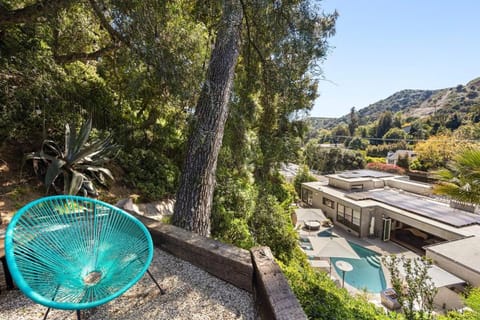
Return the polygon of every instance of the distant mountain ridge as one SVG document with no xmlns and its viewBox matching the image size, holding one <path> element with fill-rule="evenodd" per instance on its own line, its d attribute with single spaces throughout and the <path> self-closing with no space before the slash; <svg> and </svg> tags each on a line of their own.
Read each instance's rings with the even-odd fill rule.
<svg viewBox="0 0 480 320">
<path fill-rule="evenodd" d="M 480 77 L 469 82 L 465 85 L 435 90 L 418 90 L 406 89 L 395 93 L 388 97 L 361 109 L 357 110 L 361 123 L 364 124 L 377 120 L 381 114 L 387 111 L 394 113 L 401 111 L 405 118 L 421 118 L 435 114 L 442 114 L 454 112 L 467 112 L 473 105 L 480 105 Z M 313 128 L 319 129 L 324 128 L 331 128 L 342 122 L 348 122 L 349 114 L 336 118 L 324 118 L 312 117 L 308 119 Z"/>
</svg>

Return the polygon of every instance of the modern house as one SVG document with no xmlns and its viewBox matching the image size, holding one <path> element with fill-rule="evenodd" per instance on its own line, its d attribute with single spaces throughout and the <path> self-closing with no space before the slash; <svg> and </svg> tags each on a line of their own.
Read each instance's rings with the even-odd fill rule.
<svg viewBox="0 0 480 320">
<path fill-rule="evenodd" d="M 337 226 L 358 237 L 376 237 L 386 241 L 394 241 L 416 252 L 432 258 L 435 264 L 475 286 L 480 286 L 480 225 L 480 215 L 464 210 L 463 204 L 443 202 L 433 196 L 431 185 L 410 180 L 406 177 L 383 172 L 368 170 L 355 170 L 327 176 L 329 182 L 310 182 L 302 184 L 302 201 L 313 208 L 320 208 Z"/>
</svg>

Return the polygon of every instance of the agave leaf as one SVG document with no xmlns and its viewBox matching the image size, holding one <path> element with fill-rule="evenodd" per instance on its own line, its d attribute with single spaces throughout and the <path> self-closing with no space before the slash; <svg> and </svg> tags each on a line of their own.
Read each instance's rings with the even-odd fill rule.
<svg viewBox="0 0 480 320">
<path fill-rule="evenodd" d="M 45 178 L 45 184 L 47 187 L 47 192 L 52 184 L 56 179 L 61 172 L 62 174 L 62 168 L 66 163 L 64 160 L 55 158 L 53 160 L 48 167 L 47 172 Z"/>
<path fill-rule="evenodd" d="M 34 152 L 26 154 L 24 156 L 25 161 L 27 160 L 31 160 L 35 159 L 36 160 L 40 160 L 44 159 L 44 158 L 40 152 Z"/>
<path fill-rule="evenodd" d="M 81 191 L 83 192 L 84 196 L 88 196 L 88 194 L 90 194 L 96 197 L 98 196 L 98 194 L 97 190 L 92 182 L 88 180 L 87 180 L 82 184 Z"/>
<path fill-rule="evenodd" d="M 88 140 L 92 127 L 92 118 L 89 118 L 81 127 L 76 140 L 74 143 L 74 148 L 72 152 L 71 156 L 72 157 L 68 158 L 73 160 L 80 151 L 85 145 Z"/>
<path fill-rule="evenodd" d="M 68 194 L 75 195 L 77 194 L 85 180 L 87 180 L 87 179 L 84 175 L 77 171 L 73 170 L 72 169 L 72 174 L 69 185 L 64 187 L 68 188 Z"/>
<path fill-rule="evenodd" d="M 102 167 L 87 165 L 81 165 L 76 167 L 78 168 L 76 169 L 82 169 L 82 171 L 99 172 L 100 174 L 104 174 L 106 175 L 113 180 L 114 180 L 114 178 L 110 170 L 106 168 Z"/>
<path fill-rule="evenodd" d="M 97 155 L 105 152 L 108 151 L 110 143 L 110 137 L 107 137 L 106 139 L 98 141 L 90 145 L 74 155 L 74 157 L 71 161 L 71 163 L 83 162 L 82 161 L 82 160 L 91 161 L 92 158 Z"/>
<path fill-rule="evenodd" d="M 65 138 L 64 147 L 64 152 L 68 160 L 69 156 L 71 148 L 70 140 L 71 138 L 71 132 L 69 124 L 67 123 L 65 126 L 65 135 L 64 140 Z"/>
<path fill-rule="evenodd" d="M 63 158 L 64 156 L 64 155 L 60 147 L 54 141 L 50 140 L 44 140 L 42 144 L 41 152 L 43 152 L 45 153 L 47 149 L 51 150 L 56 156 L 56 157 L 60 157 Z"/>
<path fill-rule="evenodd" d="M 42 151 L 39 154 L 40 158 L 39 156 L 38 160 L 43 160 L 47 162 L 47 160 L 51 162 L 57 159 L 60 159 L 55 156 L 53 156 L 46 154 Z"/>
<path fill-rule="evenodd" d="M 106 168 L 100 167 L 98 167 L 97 170 L 98 171 L 102 174 L 104 174 L 110 178 L 110 179 L 115 180 L 110 170 Z"/>
</svg>

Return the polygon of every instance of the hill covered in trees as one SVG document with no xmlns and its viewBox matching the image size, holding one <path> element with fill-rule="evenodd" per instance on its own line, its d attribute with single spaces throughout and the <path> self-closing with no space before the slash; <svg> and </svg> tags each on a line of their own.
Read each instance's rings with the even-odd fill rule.
<svg viewBox="0 0 480 320">
<path fill-rule="evenodd" d="M 473 107 L 480 104 L 480 78 L 476 78 L 464 85 L 460 84 L 455 87 L 433 90 L 417 90 L 407 89 L 397 92 L 386 98 L 358 110 L 358 115 L 360 124 L 368 124 L 379 119 L 382 113 L 387 112 L 395 113 L 401 112 L 404 118 L 412 120 L 437 115 L 447 115 L 453 112 L 458 112 L 464 114 L 471 112 Z M 350 120 L 348 114 L 338 118 L 332 118 L 312 117 L 307 120 L 313 130 L 324 129 L 330 129 L 343 122 L 346 123 Z"/>
<path fill-rule="evenodd" d="M 365 162 L 384 161 L 388 153 L 401 149 L 414 150 L 418 157 L 411 161 L 404 161 L 403 166 L 407 169 L 428 171 L 445 167 L 455 153 L 468 146 L 475 146 L 480 137 L 480 77 L 465 84 L 439 90 L 403 90 L 358 111 L 353 107 L 348 115 L 335 119 L 323 119 L 315 118 L 309 119 L 310 129 L 307 133 L 304 153 L 306 164 L 311 168 L 324 172 L 333 172 L 337 170 L 355 169 L 363 166 Z M 346 150 L 325 150 L 326 143 Z M 336 161 L 325 161 L 334 157 Z"/>
</svg>

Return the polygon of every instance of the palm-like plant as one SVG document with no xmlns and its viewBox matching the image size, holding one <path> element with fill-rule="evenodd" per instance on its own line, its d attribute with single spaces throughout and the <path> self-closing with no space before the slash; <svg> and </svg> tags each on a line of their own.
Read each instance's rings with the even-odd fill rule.
<svg viewBox="0 0 480 320">
<path fill-rule="evenodd" d="M 65 143 L 63 151 L 59 145 L 51 140 L 45 140 L 42 144 L 41 151 L 25 155 L 27 160 L 32 159 L 35 172 L 43 176 L 43 181 L 47 188 L 47 192 L 52 185 L 56 190 L 61 190 L 61 183 L 59 177 L 63 177 L 63 193 L 76 195 L 80 192 L 85 196 L 90 195 L 97 196 L 98 193 L 92 181 L 95 180 L 104 185 L 106 176 L 113 179 L 111 172 L 103 166 L 113 152 L 118 149 L 118 146 L 112 143 L 112 136 L 110 135 L 102 139 L 98 139 L 88 142 L 89 137 L 92 129 L 92 120 L 90 119 L 83 123 L 78 133 L 74 125 L 70 126 L 68 123 L 65 127 Z M 39 172 L 45 167 L 47 171 L 43 174 Z"/>
<path fill-rule="evenodd" d="M 435 193 L 449 196 L 453 199 L 462 202 L 476 204 L 480 204 L 480 150 L 472 149 L 466 149 L 454 158 L 453 161 L 447 164 L 447 168 L 434 172 L 441 181 L 435 185 L 434 190 Z"/>
</svg>

